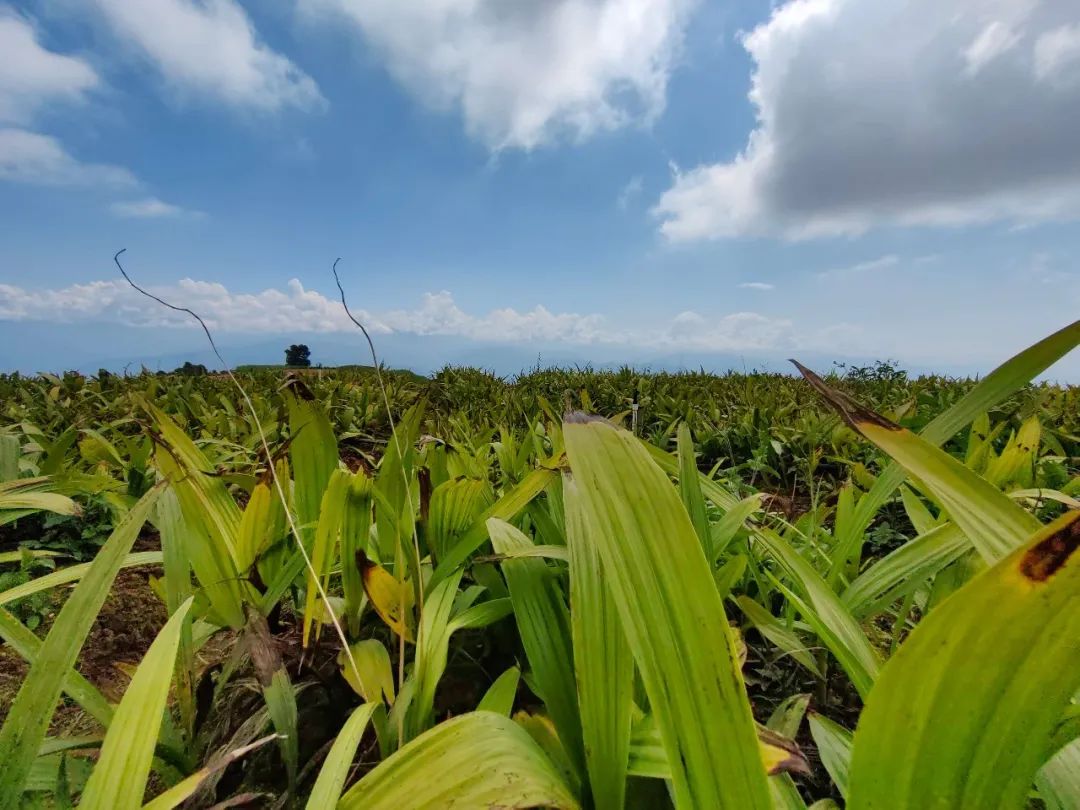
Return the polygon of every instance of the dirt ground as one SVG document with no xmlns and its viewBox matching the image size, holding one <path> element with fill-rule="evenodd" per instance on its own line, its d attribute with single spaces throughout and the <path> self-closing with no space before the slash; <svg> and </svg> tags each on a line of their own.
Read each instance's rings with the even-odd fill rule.
<svg viewBox="0 0 1080 810">
<path fill-rule="evenodd" d="M 122 666 L 126 664 L 138 664 L 167 618 L 164 606 L 148 584 L 150 575 L 161 575 L 160 567 L 149 566 L 121 570 L 79 654 L 77 670 L 102 691 L 106 698 L 114 702 L 121 698 L 129 679 Z M 7 645 L 0 645 L 0 723 L 5 717 L 30 667 L 21 656 Z M 93 733 L 100 730 L 97 723 L 67 698 L 63 697 L 50 725 L 51 733 L 67 735 Z M 40 638 L 44 635 L 73 585 L 56 591 L 53 609 L 37 632 Z M 138 550 L 148 550 L 152 545 L 140 541 Z"/>
</svg>

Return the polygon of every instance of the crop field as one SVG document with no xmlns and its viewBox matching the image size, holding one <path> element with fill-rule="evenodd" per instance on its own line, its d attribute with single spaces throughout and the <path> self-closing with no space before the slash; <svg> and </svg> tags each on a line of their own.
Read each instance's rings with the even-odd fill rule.
<svg viewBox="0 0 1080 810">
<path fill-rule="evenodd" d="M 431 808 L 1077 808 L 1080 801 L 1080 388 L 1031 381 L 1080 344 L 1080 320 L 1020 352 L 980 380 L 909 376 L 890 363 L 777 375 L 535 369 L 508 380 L 476 369 L 448 368 L 430 377 L 360 366 L 304 374 L 255 366 L 229 373 L 0 376 L 0 808 L 338 807 L 347 810 Z"/>
</svg>

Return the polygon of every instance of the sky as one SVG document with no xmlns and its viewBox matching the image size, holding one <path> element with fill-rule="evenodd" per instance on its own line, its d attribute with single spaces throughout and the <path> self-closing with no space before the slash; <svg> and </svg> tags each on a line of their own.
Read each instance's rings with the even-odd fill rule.
<svg viewBox="0 0 1080 810">
<path fill-rule="evenodd" d="M 287 344 L 307 341 L 315 363 L 364 362 L 364 344 L 340 306 L 330 269 L 335 258 L 352 308 L 369 327 L 386 362 L 427 371 L 455 362 L 510 372 L 538 362 L 781 369 L 791 355 L 819 365 L 893 358 L 911 370 L 980 375 L 1080 314 L 1080 4 L 1058 0 L 572 0 L 508 3 L 498 0 L 139 0 L 0 2 L 0 371 L 155 367 L 213 361 L 197 326 L 128 288 L 112 260 L 117 250 L 131 278 L 154 293 L 205 317 L 229 362 L 280 362 Z M 1080 352 L 1072 352 L 1049 376 L 1080 383 Z"/>
</svg>

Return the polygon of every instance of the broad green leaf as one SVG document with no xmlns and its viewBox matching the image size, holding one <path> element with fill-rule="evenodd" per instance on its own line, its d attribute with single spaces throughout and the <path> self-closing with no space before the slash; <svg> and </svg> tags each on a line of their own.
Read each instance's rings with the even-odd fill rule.
<svg viewBox="0 0 1080 810">
<path fill-rule="evenodd" d="M 350 636 L 356 637 L 360 629 L 360 614 L 363 608 L 365 596 L 360 568 L 356 564 L 357 552 L 367 550 L 372 519 L 372 479 L 361 470 L 352 475 L 347 488 L 341 524 L 341 538 L 342 584 Z"/>
<path fill-rule="evenodd" d="M 850 780 L 849 778 L 853 741 L 853 733 L 816 712 L 811 712 L 809 716 L 809 724 L 812 736 L 823 765 L 842 796 L 848 798 Z"/>
<path fill-rule="evenodd" d="M 1039 522 L 995 487 L 946 453 L 925 440 L 864 408 L 845 395 L 830 388 L 810 370 L 799 366 L 804 376 L 843 417 L 856 430 L 888 454 L 921 482 L 940 503 L 986 561 L 992 563 L 1011 551 L 1025 538 L 1038 529 Z"/>
<path fill-rule="evenodd" d="M 677 447 L 680 471 L 678 480 L 681 498 L 708 559 L 715 559 L 705 503 L 697 473 L 698 472 L 695 453 L 689 426 L 685 421 L 679 424 L 677 435 Z"/>
<path fill-rule="evenodd" d="M 769 551 L 805 596 L 805 600 L 785 587 L 785 592 L 843 668 L 860 694 L 866 696 L 880 669 L 880 657 L 871 645 L 858 622 L 809 562 L 776 533 L 766 529 L 759 529 L 754 534 L 755 541 Z"/>
<path fill-rule="evenodd" d="M 920 435 L 923 440 L 934 446 L 940 446 L 971 421 L 1014 393 L 1080 344 L 1080 319 L 1068 325 L 1014 356 L 990 373 L 957 402 L 926 425 Z M 859 501 L 855 516 L 847 530 L 856 536 L 864 534 L 877 512 L 907 476 L 904 467 L 894 461 L 879 475 L 874 485 Z"/>
<path fill-rule="evenodd" d="M 732 557 L 717 571 L 714 577 L 718 594 L 723 598 L 727 597 L 736 583 L 742 578 L 747 566 L 747 556 L 740 554 Z"/>
<path fill-rule="evenodd" d="M 116 527 L 60 611 L 12 704 L 0 734 L 0 762 L 5 763 L 0 773 L 0 810 L 12 810 L 19 805 L 22 786 L 54 712 L 57 702 L 88 633 L 124 560 L 161 493 L 162 485 L 158 485 L 147 492 Z"/>
<path fill-rule="evenodd" d="M 428 584 L 427 588 L 432 588 L 461 566 L 471 554 L 477 550 L 488 538 L 487 521 L 492 518 L 511 520 L 554 481 L 558 480 L 559 472 L 549 469 L 538 469 L 531 472 L 508 492 L 506 492 L 479 517 L 469 530 L 465 532 L 439 563 Z"/>
<path fill-rule="evenodd" d="M 273 484 L 267 476 L 257 482 L 251 493 L 247 504 L 241 516 L 236 543 L 237 569 L 242 572 L 249 572 L 264 548 L 272 539 L 270 535 L 273 518 L 273 510 L 276 503 L 280 503 L 279 497 Z"/>
<path fill-rule="evenodd" d="M 98 761 L 83 792 L 79 807 L 88 810 L 132 810 L 141 806 L 167 699 L 182 628 L 192 603 L 190 597 L 170 618 L 154 640 L 135 672 L 116 711 L 105 738 Z"/>
<path fill-rule="evenodd" d="M 618 611 L 604 579 L 596 538 L 592 536 L 581 506 L 572 502 L 579 497 L 577 486 L 570 482 L 564 485 L 566 535 L 570 557 L 569 585 L 571 630 L 578 701 L 589 783 L 595 806 L 599 809 L 624 807 L 633 703 L 634 669 L 633 656 L 622 629 Z"/>
<path fill-rule="evenodd" d="M 654 716 L 647 715 L 634 724 L 630 744 L 628 771 L 631 775 L 665 779 L 671 779 L 671 769 Z M 778 775 L 790 772 L 809 773 L 808 764 L 795 742 L 784 735 L 766 726 L 758 725 L 756 729 L 758 750 L 762 766 L 769 775 Z"/>
<path fill-rule="evenodd" d="M 471 607 L 456 615 L 451 621 L 452 632 L 462 629 L 475 629 L 488 626 L 512 614 L 513 608 L 510 598 L 500 598 L 487 601 Z"/>
<path fill-rule="evenodd" d="M 17 478 L 19 474 L 18 462 L 22 452 L 20 438 L 16 435 L 8 433 L 0 433 L 0 484 Z"/>
<path fill-rule="evenodd" d="M 265 524 L 266 537 L 263 541 L 253 538 L 253 545 L 259 546 L 255 559 L 256 570 L 263 583 L 268 583 L 260 604 L 260 609 L 272 607 L 295 581 L 299 569 L 286 571 L 294 557 L 303 568 L 303 561 L 289 521 L 289 516 L 293 515 L 293 490 L 291 469 L 287 458 L 279 458 L 275 465 L 276 484 L 272 478 L 267 484 L 270 491 L 269 512 Z"/>
<path fill-rule="evenodd" d="M 336 806 L 348 776 L 356 750 L 378 704 L 369 702 L 363 704 L 354 710 L 337 736 L 323 764 L 306 806 L 310 810 L 322 810 Z"/>
<path fill-rule="evenodd" d="M 577 486 L 578 494 L 566 501 L 580 510 L 597 547 L 605 576 L 657 720 L 672 773 L 672 792 L 677 807 L 762 808 L 770 806 L 770 797 L 731 632 L 706 557 L 676 491 L 636 437 L 597 419 L 573 417 L 564 424 L 564 439 L 573 476 L 564 486 Z"/>
<path fill-rule="evenodd" d="M 1049 810 L 1069 810 L 1076 806 L 1076 800 L 1080 778 L 1080 740 L 1074 739 L 1059 750 L 1054 755 L 1041 769 L 1036 777 L 1035 782 L 1039 792 L 1039 796 Z M 1057 734 L 1063 730 L 1059 725 L 1051 746 L 1055 748 L 1060 741 Z M 1080 734 L 1080 729 L 1074 725 L 1072 730 Z"/>
<path fill-rule="evenodd" d="M 837 502 L 835 515 L 834 542 L 829 554 L 832 561 L 825 579 L 831 590 L 837 590 L 837 584 L 842 577 L 849 577 L 858 570 L 858 564 L 863 540 L 862 536 L 845 533 L 845 527 L 853 520 L 854 500 L 853 486 L 849 482 L 840 488 L 837 494 Z"/>
<path fill-rule="evenodd" d="M 552 571 L 544 560 L 533 558 L 503 559 L 501 565 L 510 593 L 519 634 L 534 678 L 564 746 L 578 774 L 585 773 L 585 759 L 574 667 L 574 648 L 566 600 Z M 506 553 L 532 546 L 532 541 L 512 525 L 497 519 L 488 520 L 488 531 L 496 553 Z"/>
<path fill-rule="evenodd" d="M 527 547 L 518 548 L 508 552 L 498 554 L 483 560 L 501 561 L 507 559 L 540 558 L 568 563 L 570 558 L 567 546 L 563 545 L 534 545 Z M 481 558 L 474 558 L 475 562 Z"/>
<path fill-rule="evenodd" d="M 1080 512 L 1071 512 L 1035 533 L 1026 544 L 967 584 L 922 620 L 884 668 L 859 720 L 851 767 L 851 807 L 1020 807 L 1040 766 L 1050 757 L 1053 732 L 1080 683 L 1080 554 Z"/>
<path fill-rule="evenodd" d="M 461 536 L 470 528 L 493 501 L 490 485 L 485 481 L 473 479 L 457 479 L 444 482 L 433 491 L 430 502 L 426 538 L 430 550 L 435 560 L 440 561 Z"/>
<path fill-rule="evenodd" d="M 711 529 L 711 539 L 713 551 L 712 559 L 715 564 L 739 531 L 754 514 L 760 511 L 762 498 L 761 494 L 755 494 L 735 503 Z M 699 475 L 698 481 L 700 486 L 702 480 Z"/>
<path fill-rule="evenodd" d="M 174 491 L 167 487 L 159 498 L 153 519 L 158 530 L 162 548 L 166 610 L 170 616 L 177 611 L 193 593 L 190 565 L 188 559 L 187 548 L 189 541 L 179 502 Z M 190 739 L 194 739 L 196 712 L 194 691 L 195 665 L 191 623 L 185 623 L 181 629 L 176 674 L 176 694 L 182 725 Z"/>
<path fill-rule="evenodd" d="M 939 523 L 931 514 L 929 510 L 919 497 L 907 486 L 901 486 L 901 497 L 907 515 L 916 531 L 918 536 L 929 532 Z"/>
<path fill-rule="evenodd" d="M 424 604 L 414 666 L 415 693 L 409 708 L 406 739 L 412 739 L 432 725 L 436 687 L 446 668 L 450 637 L 453 630 L 450 625 L 451 614 L 461 575 L 460 571 L 430 590 Z"/>
<path fill-rule="evenodd" d="M 48 511 L 63 515 L 79 515 L 81 511 L 77 504 L 69 497 L 52 492 L 19 491 L 12 488 L 5 491 L 0 491 L 0 510 L 39 511 Z"/>
<path fill-rule="evenodd" d="M 18 550 L 0 553 L 0 564 L 15 563 L 21 562 L 24 557 L 28 557 L 32 559 L 47 559 L 65 556 L 59 552 L 46 550 L 36 550 L 21 548 Z"/>
<path fill-rule="evenodd" d="M 158 461 L 168 462 L 162 469 L 166 474 L 175 473 L 178 495 L 182 492 L 191 498 L 191 506 L 202 509 L 212 533 L 223 546 L 235 567 L 235 553 L 234 544 L 241 517 L 239 508 L 228 492 L 223 481 L 216 474 L 213 466 L 184 430 L 156 406 L 144 400 L 140 400 L 142 406 L 150 415 L 164 445 L 156 454 Z M 181 495 L 182 503 L 186 499 Z"/>
<path fill-rule="evenodd" d="M 840 598 L 856 616 L 865 617 L 880 611 L 958 559 L 971 548 L 970 542 L 953 523 L 945 523 L 906 543 L 871 565 L 851 583 Z"/>
<path fill-rule="evenodd" d="M 0 592 L 0 605 L 5 605 L 39 592 L 80 580 L 90 571 L 93 563 L 83 563 L 65 567 L 33 579 L 22 584 Z M 163 557 L 160 551 L 151 551 L 147 552 L 137 552 L 128 554 L 121 560 L 120 569 L 161 564 Z"/>
<path fill-rule="evenodd" d="M 338 804 L 338 810 L 439 810 L 449 807 L 549 807 L 558 810 L 575 810 L 579 804 L 549 759 L 524 730 L 511 720 L 492 712 L 473 712 L 443 722 L 406 745 L 381 763 L 344 794 Z"/>
<path fill-rule="evenodd" d="M 520 679 L 520 670 L 515 666 L 509 668 L 498 677 L 487 690 L 477 707 L 477 711 L 490 711 L 507 717 L 511 715 L 516 694 Z"/>
<path fill-rule="evenodd" d="M 774 710 L 766 724 L 767 727 L 790 739 L 795 739 L 798 735 L 802 722 L 810 703 L 810 694 L 796 694 L 784 699 Z"/>
<path fill-rule="evenodd" d="M 351 474 L 339 469 L 334 469 L 324 490 L 316 528 L 310 550 L 312 568 L 307 571 L 302 638 L 304 648 L 309 646 L 312 626 L 314 622 L 316 605 L 321 601 L 324 610 L 331 610 L 320 597 L 316 577 L 325 591 L 329 583 L 329 572 L 338 556 L 340 532 Z M 355 558 L 347 560 L 342 559 L 342 563 L 356 569 Z"/>
<path fill-rule="evenodd" d="M 332 473 L 339 465 L 337 441 L 325 411 L 304 383 L 294 378 L 289 380 L 283 393 L 288 411 L 291 442 L 289 446 L 291 466 L 294 477 L 293 505 L 295 509 L 297 526 L 306 548 L 311 547 L 323 497 Z"/>
<path fill-rule="evenodd" d="M 413 536 L 415 515 L 414 504 L 419 494 L 414 462 L 416 457 L 415 446 L 424 409 L 423 402 L 412 407 L 398 420 L 387 444 L 374 480 L 374 489 L 377 505 L 375 512 L 380 559 L 386 561 L 398 559 L 399 555 L 408 560 L 411 567 L 417 565 L 419 561 L 414 559 Z M 414 599 L 419 595 L 417 590 Z"/>
<path fill-rule="evenodd" d="M 812 656 L 800 638 L 767 610 L 749 597 L 741 595 L 733 598 L 746 617 L 761 634 L 784 653 L 790 656 L 817 677 L 822 678 L 823 676 Z"/>
<path fill-rule="evenodd" d="M 366 701 L 373 704 L 384 700 L 388 705 L 395 702 L 395 688 L 390 658 L 386 648 L 380 640 L 374 638 L 362 640 L 351 645 L 350 650 L 355 666 L 355 672 L 343 652 L 338 654 L 338 662 L 343 675 L 354 691 Z"/>
<path fill-rule="evenodd" d="M 241 580 L 236 564 L 237 559 L 235 545 L 241 521 L 240 511 L 221 478 L 214 474 L 210 463 L 189 437 L 165 414 L 149 402 L 142 405 L 150 414 L 159 433 L 155 454 L 156 464 L 175 492 L 185 524 L 185 546 L 192 569 L 203 590 L 220 619 L 236 630 L 244 624 L 243 603 L 252 593 L 251 587 Z"/>
</svg>

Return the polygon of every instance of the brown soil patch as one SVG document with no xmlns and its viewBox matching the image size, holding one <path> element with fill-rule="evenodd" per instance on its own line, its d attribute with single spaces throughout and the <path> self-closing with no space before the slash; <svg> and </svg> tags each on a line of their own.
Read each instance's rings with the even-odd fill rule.
<svg viewBox="0 0 1080 810">
<path fill-rule="evenodd" d="M 150 574 L 161 575 L 159 567 L 147 567 L 121 570 L 79 654 L 77 669 L 112 701 L 119 701 L 130 678 L 116 664 L 138 664 L 167 618 L 165 608 L 148 584 Z M 27 663 L 10 647 L 3 644 L 0 648 L 0 721 L 5 717 L 29 669 Z M 51 724 L 52 733 L 68 735 L 93 733 L 100 730 L 96 722 L 67 697 L 62 697 Z M 57 591 L 56 607 L 38 631 L 40 638 L 45 635 L 70 590 Z"/>
</svg>

